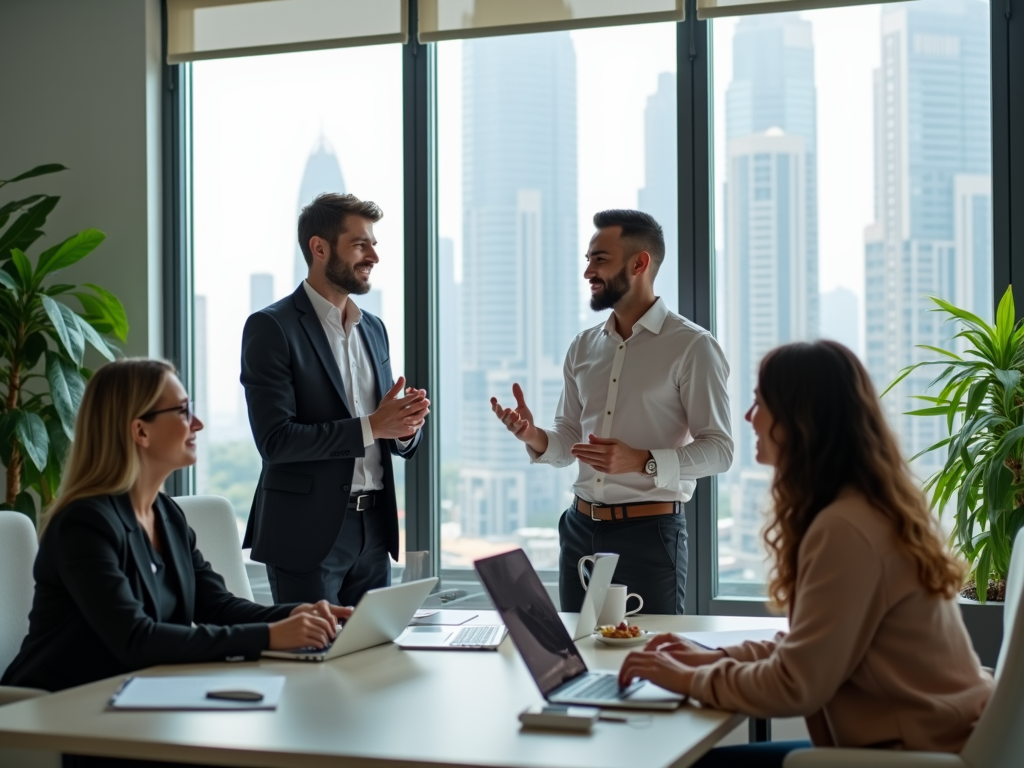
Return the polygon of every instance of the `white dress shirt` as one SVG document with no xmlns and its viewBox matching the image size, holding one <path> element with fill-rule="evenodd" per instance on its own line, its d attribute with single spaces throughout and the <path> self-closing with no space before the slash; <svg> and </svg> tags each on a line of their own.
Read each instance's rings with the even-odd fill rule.
<svg viewBox="0 0 1024 768">
<path fill-rule="evenodd" d="M 543 455 L 527 447 L 532 461 L 560 467 L 572 464 L 571 445 L 588 442 L 588 435 L 618 439 L 634 448 L 649 450 L 658 465 L 655 478 L 639 472 L 607 475 L 580 461 L 574 494 L 587 501 L 612 504 L 690 500 L 698 478 L 724 472 L 731 466 L 733 451 L 727 383 L 729 367 L 721 348 L 709 332 L 670 310 L 661 298 L 635 323 L 630 339 L 623 340 L 616 330 L 614 313 L 605 323 L 580 333 L 569 347 L 564 366 L 564 384 L 552 429 L 545 430 L 549 443 Z"/>
<path fill-rule="evenodd" d="M 355 331 L 363 314 L 349 296 L 347 303 L 346 317 L 344 324 L 339 309 L 318 293 L 307 281 L 303 281 L 303 287 L 320 321 L 339 368 L 348 400 L 354 416 L 360 418 L 365 450 L 364 457 L 356 459 L 354 472 L 351 484 L 351 494 L 384 489 L 380 443 L 374 440 L 368 416 L 376 410 L 378 404 L 376 394 L 375 377 L 371 360 L 360 332 Z M 400 446 L 406 446 L 409 442 L 398 441 Z"/>
</svg>

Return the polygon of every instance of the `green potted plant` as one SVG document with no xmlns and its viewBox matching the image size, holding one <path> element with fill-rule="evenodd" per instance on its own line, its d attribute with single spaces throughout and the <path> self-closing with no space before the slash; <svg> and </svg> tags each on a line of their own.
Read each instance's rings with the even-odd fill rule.
<svg viewBox="0 0 1024 768">
<path fill-rule="evenodd" d="M 1015 322 L 1015 308 L 1010 286 L 999 302 L 994 325 L 942 299 L 931 297 L 938 311 L 962 327 L 953 339 L 962 339 L 966 347 L 962 355 L 939 347 L 921 346 L 940 357 L 906 367 L 887 389 L 887 393 L 914 370 L 923 366 L 944 366 L 928 388 L 942 385 L 937 397 L 919 393 L 915 398 L 930 403 L 928 407 L 908 412 L 913 416 L 944 418 L 948 436 L 910 459 L 945 447 L 947 457 L 943 467 L 928 479 L 924 489 L 930 494 L 931 506 L 941 514 L 953 514 L 952 545 L 970 565 L 969 580 L 962 595 L 981 601 L 1003 599 L 1014 537 L 1024 523 L 1024 321 Z"/>
<path fill-rule="evenodd" d="M 6 469 L 6 487 L 0 508 L 18 510 L 34 518 L 39 510 L 49 504 L 59 487 L 63 460 L 73 434 L 75 416 L 90 372 L 85 366 L 86 346 L 91 346 L 110 361 L 118 350 L 106 337 L 111 335 L 123 342 L 129 330 L 125 313 L 119 300 L 101 287 L 88 283 L 81 286 L 53 281 L 57 273 L 86 257 L 105 239 L 104 233 L 89 228 L 48 248 L 33 259 L 25 253 L 44 233 L 42 228 L 60 197 L 35 194 L 0 205 L 0 416 L 0 460 Z M 0 187 L 67 169 L 58 164 L 41 165 L 11 179 L 0 180 Z M 66 303 L 70 297 L 77 299 L 80 310 Z"/>
</svg>

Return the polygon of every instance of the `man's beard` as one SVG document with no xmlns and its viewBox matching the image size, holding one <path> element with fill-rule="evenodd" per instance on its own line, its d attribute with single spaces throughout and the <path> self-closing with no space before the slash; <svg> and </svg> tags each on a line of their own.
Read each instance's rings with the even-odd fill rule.
<svg viewBox="0 0 1024 768">
<path fill-rule="evenodd" d="M 603 281 L 603 288 L 596 293 L 592 294 L 590 301 L 590 306 L 593 311 L 600 311 L 611 308 L 624 296 L 629 292 L 630 285 L 627 275 L 629 265 L 625 265 L 620 272 L 607 281 Z"/>
<path fill-rule="evenodd" d="M 369 282 L 364 282 L 355 274 L 355 267 L 373 266 L 368 263 L 357 264 L 354 268 L 342 261 L 332 245 L 329 257 L 325 266 L 325 277 L 334 287 L 351 295 L 362 295 L 367 293 L 371 286 Z"/>
</svg>

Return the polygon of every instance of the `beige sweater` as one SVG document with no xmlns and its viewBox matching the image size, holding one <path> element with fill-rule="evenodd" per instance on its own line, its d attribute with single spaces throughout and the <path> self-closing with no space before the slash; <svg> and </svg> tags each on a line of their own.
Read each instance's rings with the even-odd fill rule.
<svg viewBox="0 0 1024 768">
<path fill-rule="evenodd" d="M 989 700 L 994 679 L 979 666 L 956 601 L 929 595 L 921 586 L 913 562 L 897 548 L 893 526 L 857 492 L 846 491 L 816 517 L 800 547 L 795 592 L 790 611 L 790 631 L 769 642 L 748 642 L 725 649 L 727 658 L 696 670 L 690 695 L 712 706 L 762 717 L 806 716 L 812 740 L 818 746 L 877 746 L 915 750 L 959 752 Z"/>
</svg>

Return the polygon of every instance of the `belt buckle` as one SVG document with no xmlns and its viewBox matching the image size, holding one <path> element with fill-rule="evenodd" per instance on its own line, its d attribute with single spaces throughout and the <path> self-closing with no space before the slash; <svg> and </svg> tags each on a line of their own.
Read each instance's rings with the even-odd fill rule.
<svg viewBox="0 0 1024 768">
<path fill-rule="evenodd" d="M 364 511 L 370 508 L 368 504 L 366 507 L 361 506 L 363 501 L 372 499 L 372 495 L 367 493 L 359 494 L 356 498 L 356 511 L 359 512 Z"/>
<path fill-rule="evenodd" d="M 594 508 L 605 508 L 609 506 L 604 504 L 598 503 L 589 502 L 591 507 L 590 513 L 590 517 L 593 521 L 598 522 L 603 521 L 599 518 L 594 517 Z"/>
</svg>

